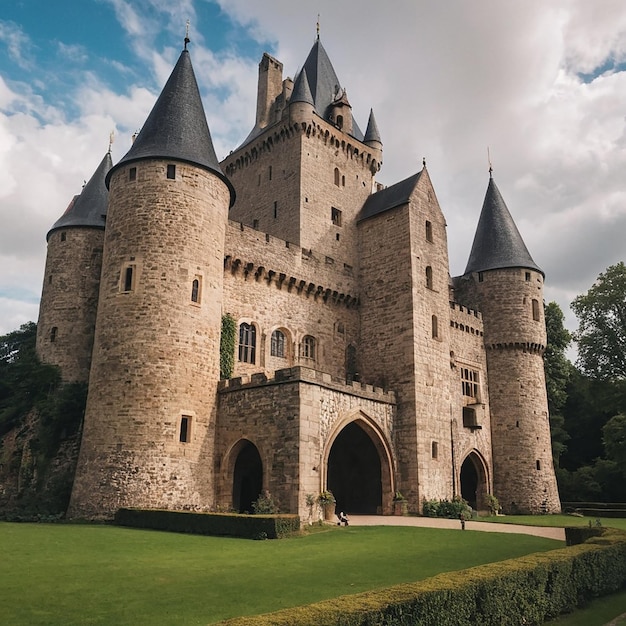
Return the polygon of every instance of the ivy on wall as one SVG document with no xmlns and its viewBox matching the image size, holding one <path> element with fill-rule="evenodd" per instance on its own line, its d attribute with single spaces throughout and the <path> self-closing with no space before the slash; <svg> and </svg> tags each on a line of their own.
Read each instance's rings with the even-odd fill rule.
<svg viewBox="0 0 626 626">
<path fill-rule="evenodd" d="M 236 328 L 236 323 L 233 317 L 229 314 L 222 315 L 221 329 L 220 352 L 220 379 L 227 379 L 231 378 L 234 367 L 234 359 Z"/>
</svg>

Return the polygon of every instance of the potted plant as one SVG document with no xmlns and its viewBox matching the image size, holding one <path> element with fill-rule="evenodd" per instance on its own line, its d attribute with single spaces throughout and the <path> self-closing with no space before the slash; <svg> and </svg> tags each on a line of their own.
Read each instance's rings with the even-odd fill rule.
<svg viewBox="0 0 626 626">
<path fill-rule="evenodd" d="M 400 491 L 396 491 L 394 495 L 393 502 L 393 509 L 394 515 L 399 516 L 404 516 L 408 515 L 408 502 Z"/>
<path fill-rule="evenodd" d="M 331 491 L 325 490 L 320 493 L 317 497 L 318 504 L 322 510 L 324 515 L 324 520 L 330 520 L 334 518 L 335 510 L 335 505 L 336 501 Z"/>
</svg>

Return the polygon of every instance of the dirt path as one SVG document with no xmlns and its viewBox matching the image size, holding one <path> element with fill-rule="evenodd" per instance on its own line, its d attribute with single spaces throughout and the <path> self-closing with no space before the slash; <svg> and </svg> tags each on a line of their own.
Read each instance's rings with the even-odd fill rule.
<svg viewBox="0 0 626 626">
<path fill-rule="evenodd" d="M 350 525 L 357 526 L 375 525 L 424 527 L 454 529 L 461 530 L 461 522 L 457 520 L 424 517 L 402 516 L 375 516 L 353 515 L 350 519 Z M 466 530 L 505 533 L 526 534 L 565 541 L 565 532 L 563 528 L 553 527 L 546 527 L 484 522 L 469 520 L 465 523 Z"/>
</svg>

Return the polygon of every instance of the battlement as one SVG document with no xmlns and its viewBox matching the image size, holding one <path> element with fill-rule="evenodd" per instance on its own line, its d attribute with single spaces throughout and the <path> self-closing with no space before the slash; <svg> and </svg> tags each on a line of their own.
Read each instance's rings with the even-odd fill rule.
<svg viewBox="0 0 626 626">
<path fill-rule="evenodd" d="M 290 367 L 274 371 L 273 377 L 269 377 L 264 373 L 257 373 L 220 381 L 218 385 L 218 392 L 223 393 L 247 388 L 296 382 L 311 383 L 331 389 L 364 398 L 395 404 L 396 400 L 395 391 L 386 391 L 379 387 L 355 381 L 347 381 L 334 377 L 327 373 L 301 366 Z"/>
<path fill-rule="evenodd" d="M 351 308 L 358 306 L 359 298 L 355 295 L 356 285 L 353 274 L 353 268 L 344 264 L 342 268 L 326 255 L 322 258 L 313 251 L 300 248 L 297 244 L 283 240 L 240 223 L 229 221 L 226 255 L 224 259 L 224 269 L 234 274 L 241 274 L 245 280 L 266 281 L 268 285 L 273 284 L 280 289 L 285 288 L 300 295 Z"/>
<path fill-rule="evenodd" d="M 470 308 L 450 300 L 450 327 L 474 335 L 483 336 L 483 322 L 481 312 Z"/>
</svg>

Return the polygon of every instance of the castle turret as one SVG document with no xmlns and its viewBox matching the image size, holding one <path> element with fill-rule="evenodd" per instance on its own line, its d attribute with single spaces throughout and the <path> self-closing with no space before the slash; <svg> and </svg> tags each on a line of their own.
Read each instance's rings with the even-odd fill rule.
<svg viewBox="0 0 626 626">
<path fill-rule="evenodd" d="M 495 183 L 491 176 L 465 274 L 456 281 L 457 300 L 482 311 L 488 371 L 493 453 L 494 492 L 506 513 L 535 513 L 560 511 L 560 505 L 552 457 L 543 357 L 546 344 L 546 329 L 543 308 L 543 290 L 544 274 L 531 257 Z"/>
<path fill-rule="evenodd" d="M 186 47 L 131 149 L 108 174 L 109 200 L 96 334 L 82 442 L 69 513 L 73 517 L 108 518 L 121 506 L 207 509 L 213 505 L 213 448 L 219 356 L 225 226 L 235 191 L 221 171 L 215 153 L 190 58 Z"/>
<path fill-rule="evenodd" d="M 108 194 L 105 184 L 105 177 L 112 164 L 110 151 L 105 154 L 97 169 L 80 194 L 74 197 L 65 212 L 54 224 L 47 235 L 48 246 L 37 332 L 37 353 L 43 362 L 59 366 L 63 380 L 67 382 L 88 382 L 96 317 Z"/>
</svg>

